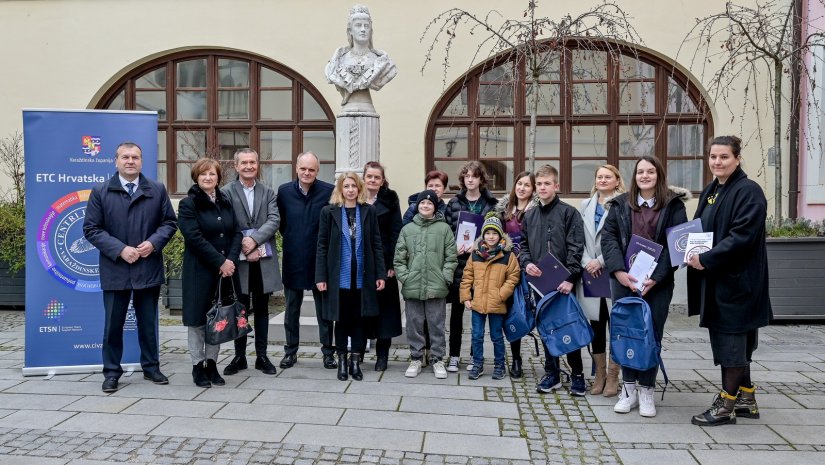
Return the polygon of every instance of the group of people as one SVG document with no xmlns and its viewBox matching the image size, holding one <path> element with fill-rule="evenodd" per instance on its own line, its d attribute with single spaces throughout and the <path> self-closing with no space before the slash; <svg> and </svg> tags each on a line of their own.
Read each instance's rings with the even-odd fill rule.
<svg viewBox="0 0 825 465">
<path fill-rule="evenodd" d="M 233 157 L 238 178 L 221 188 L 221 164 L 211 159 L 199 159 L 191 168 L 192 187 L 180 204 L 177 221 L 185 241 L 183 276 L 183 324 L 187 326 L 194 384 L 203 387 L 226 384 L 216 364 L 220 347 L 206 343 L 206 313 L 217 294 L 239 297 L 255 320 L 255 368 L 269 375 L 277 372 L 267 355 L 269 296 L 284 289 L 286 344 L 280 369 L 292 367 L 298 360 L 300 308 L 306 291 L 313 292 L 324 368 L 337 369 L 338 380 L 363 380 L 362 364 L 369 339 L 376 339 L 375 371 L 387 370 L 391 339 L 402 334 L 399 288 L 404 300 L 410 362 L 404 376 L 415 377 L 429 364 L 438 379 L 461 369 L 461 341 L 465 308 L 473 313 L 468 379 L 483 376 L 485 325 L 493 346 L 493 379 L 507 375 L 503 327 L 508 302 L 523 275 L 542 276 L 538 263 L 550 252 L 570 271 L 556 291 L 576 296 L 593 328 L 592 355 L 595 374 L 589 391 L 594 395 L 619 396 L 613 411 L 625 414 L 638 407 L 641 416 L 656 416 L 653 392 L 659 367 L 644 371 L 621 367 L 607 357 L 611 301 L 639 294 L 651 307 L 656 339 L 661 342 L 674 287 L 674 273 L 667 244 L 666 229 L 687 222 L 685 203 L 691 193 L 668 185 L 663 167 L 657 157 L 639 157 L 627 186 L 618 169 L 608 164 L 597 168 L 591 195 L 577 209 L 558 198 L 559 174 L 550 164 L 517 175 L 510 193 L 498 200 L 487 188 L 487 175 L 481 162 L 469 161 L 458 174 L 460 191 L 446 203 L 443 199 L 450 178 L 442 171 L 428 172 L 423 192 L 410 196 L 405 215 L 380 163 L 368 162 L 361 173 L 345 172 L 332 185 L 318 179 L 319 160 L 311 151 L 296 158 L 296 180 L 279 186 L 277 193 L 258 181 L 258 153 L 242 148 Z M 691 419 L 695 425 L 734 424 L 736 416 L 759 417 L 749 368 L 759 329 L 771 319 L 765 246 L 766 201 L 762 189 L 741 170 L 741 140 L 727 135 L 708 142 L 708 164 L 716 179 L 703 190 L 694 218 L 701 218 L 705 232 L 714 232 L 713 248 L 688 260 L 689 309 L 709 331 L 715 364 L 722 366 L 722 389 L 707 410 Z M 144 378 L 162 385 L 169 382 L 159 369 L 156 328 L 158 288 L 164 277 L 160 252 L 175 231 L 176 218 L 164 186 L 140 175 L 141 155 L 138 145 L 126 142 L 117 148 L 117 175 L 91 191 L 83 232 L 101 252 L 101 277 L 106 315 L 103 351 L 105 393 L 117 390 L 122 350 L 122 327 L 130 298 L 136 310 Z M 632 234 L 663 245 L 657 267 L 643 283 L 628 274 L 625 257 Z M 456 231 L 461 211 L 486 217 L 474 244 L 457 246 Z M 545 348 L 544 373 L 536 387 L 547 394 L 562 387 L 560 361 Z M 564 355 L 570 370 L 570 394 L 583 397 L 587 390 L 580 349 Z M 583 274 L 594 277 L 610 275 L 611 297 L 585 297 L 581 286 Z M 235 355 L 222 373 L 231 376 L 247 368 L 245 336 L 235 341 Z M 524 376 L 519 340 L 511 345 L 510 377 Z M 275 233 L 281 232 L 283 261 L 279 271 Z M 447 302 L 451 304 L 447 350 Z"/>
</svg>

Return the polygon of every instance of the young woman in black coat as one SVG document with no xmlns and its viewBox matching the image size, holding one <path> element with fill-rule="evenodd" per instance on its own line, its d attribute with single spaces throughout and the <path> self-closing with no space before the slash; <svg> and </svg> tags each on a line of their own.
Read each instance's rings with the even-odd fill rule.
<svg viewBox="0 0 825 465">
<path fill-rule="evenodd" d="M 401 312 L 398 283 L 392 268 L 396 245 L 402 225 L 402 221 L 399 198 L 396 192 L 390 189 L 383 167 L 379 162 L 371 161 L 365 164 L 363 175 L 366 191 L 366 202 L 374 207 L 382 243 L 385 267 L 387 268 L 387 278 L 384 289 L 378 293 L 379 305 L 379 313 L 378 318 L 374 320 L 375 326 L 371 332 L 371 337 L 376 337 L 376 358 L 375 371 L 385 371 L 387 367 L 390 347 L 392 338 L 402 334 Z"/>
<path fill-rule="evenodd" d="M 601 248 L 606 270 L 611 275 L 611 295 L 613 301 L 635 294 L 643 284 L 642 298 L 650 305 L 657 341 L 661 341 L 673 293 L 675 268 L 671 266 L 666 236 L 666 229 L 687 222 L 685 202 L 690 196 L 687 190 L 667 186 L 664 170 L 659 159 L 644 155 L 636 162 L 629 192 L 610 199 L 610 205 L 602 232 Z M 623 388 L 613 411 L 619 413 L 628 413 L 638 405 L 640 416 L 653 417 L 656 413 L 653 393 L 659 367 L 644 371 L 622 367 Z M 628 273 L 625 263 L 627 248 L 633 234 L 662 245 L 662 251 L 658 259 L 658 264 L 648 280 L 643 283 L 636 282 Z"/>
<path fill-rule="evenodd" d="M 220 346 L 205 343 L 206 315 L 212 304 L 218 285 L 222 285 L 222 298 L 228 298 L 231 294 L 235 268 L 241 247 L 242 233 L 240 227 L 236 222 L 231 202 L 218 188 L 222 177 L 220 163 L 213 159 L 206 158 L 198 160 L 192 167 L 191 176 L 195 184 L 189 189 L 188 194 L 179 204 L 178 223 L 185 245 L 182 274 L 183 311 L 182 322 L 188 329 L 188 343 L 193 366 L 192 374 L 194 383 L 200 387 L 226 384 L 217 369 L 216 362 Z"/>
<path fill-rule="evenodd" d="M 360 358 L 366 349 L 368 318 L 377 317 L 379 313 L 378 292 L 384 289 L 386 279 L 382 243 L 374 208 L 366 203 L 366 192 L 361 178 L 355 172 L 345 172 L 338 178 L 328 206 L 321 210 L 315 270 L 316 287 L 322 294 L 322 316 L 324 320 L 335 321 L 334 335 L 336 350 L 338 354 L 338 379 L 344 381 L 348 379 L 348 374 L 355 380 L 363 380 L 363 374 L 360 365 Z M 347 366 L 347 342 L 350 338 L 352 352 Z"/>
<path fill-rule="evenodd" d="M 721 365 L 722 389 L 708 410 L 692 418 L 693 425 L 712 426 L 736 422 L 736 416 L 759 418 L 750 371 L 751 356 L 758 343 L 758 328 L 766 326 L 773 316 L 768 291 L 768 268 L 765 236 L 767 202 L 761 186 L 749 179 L 741 167 L 741 139 L 733 136 L 722 136 L 712 139 L 708 146 L 708 166 L 716 179 L 705 188 L 700 196 L 695 218 L 701 218 L 704 232 L 713 232 L 713 246 L 709 251 L 691 256 L 688 262 L 688 297 L 689 315 L 700 315 L 700 326 L 708 328 L 715 365 Z"/>
</svg>

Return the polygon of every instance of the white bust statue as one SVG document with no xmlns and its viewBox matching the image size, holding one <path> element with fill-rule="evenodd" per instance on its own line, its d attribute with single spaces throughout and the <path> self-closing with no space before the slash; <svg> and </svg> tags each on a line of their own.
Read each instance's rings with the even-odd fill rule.
<svg viewBox="0 0 825 465">
<path fill-rule="evenodd" d="M 373 48 L 372 41 L 373 30 L 371 17 L 367 7 L 362 5 L 355 5 L 350 9 L 347 27 L 348 46 L 338 47 L 324 69 L 328 82 L 334 84 L 343 97 L 342 104 L 342 112 L 374 112 L 369 90 L 379 90 L 396 76 L 397 72 L 396 66 L 385 52 Z"/>
</svg>

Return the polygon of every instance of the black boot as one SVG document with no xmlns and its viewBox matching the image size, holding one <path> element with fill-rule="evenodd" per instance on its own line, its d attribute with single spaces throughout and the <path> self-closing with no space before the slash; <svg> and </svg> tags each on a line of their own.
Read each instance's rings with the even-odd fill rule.
<svg viewBox="0 0 825 465">
<path fill-rule="evenodd" d="M 194 365 L 193 364 L 192 374 L 194 383 L 199 387 L 207 388 L 211 387 L 211 383 L 206 375 L 202 361 Z"/>
<path fill-rule="evenodd" d="M 376 362 L 375 367 L 375 371 L 386 371 L 388 364 L 388 357 L 386 356 L 378 356 Z"/>
<path fill-rule="evenodd" d="M 224 368 L 223 373 L 225 375 L 232 375 L 237 374 L 241 370 L 247 369 L 248 367 L 245 355 L 236 355 L 226 367 Z"/>
<path fill-rule="evenodd" d="M 349 373 L 355 381 L 360 381 L 363 379 L 363 375 L 362 371 L 360 367 L 360 354 L 356 353 L 352 353 L 350 356 L 349 369 Z"/>
<path fill-rule="evenodd" d="M 221 386 L 225 385 L 225 381 L 220 375 L 215 361 L 210 359 L 206 360 L 206 373 L 212 385 Z"/>
<path fill-rule="evenodd" d="M 348 379 L 347 366 L 346 360 L 347 356 L 345 352 L 338 355 L 338 359 L 337 368 L 338 368 L 337 375 L 338 380 L 342 381 L 346 381 Z"/>
<path fill-rule="evenodd" d="M 755 399 L 755 386 L 748 388 L 741 386 L 740 385 L 734 409 L 737 417 L 759 419 L 760 417 L 758 406 Z"/>
<path fill-rule="evenodd" d="M 512 362 L 510 368 L 510 377 L 514 379 L 521 378 L 523 376 L 522 359 L 519 357 L 513 357 Z"/>
<path fill-rule="evenodd" d="M 710 408 L 701 414 L 697 415 L 692 418 L 692 424 L 702 426 L 715 426 L 727 424 L 736 424 L 736 414 L 734 410 L 734 406 L 736 401 L 736 397 L 730 395 L 724 390 L 715 397 Z"/>
</svg>

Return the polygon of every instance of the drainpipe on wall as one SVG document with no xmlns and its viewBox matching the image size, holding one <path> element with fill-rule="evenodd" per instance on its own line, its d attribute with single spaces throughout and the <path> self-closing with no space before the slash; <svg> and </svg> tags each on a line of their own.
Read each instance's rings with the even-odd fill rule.
<svg viewBox="0 0 825 465">
<path fill-rule="evenodd" d="M 798 216 L 799 172 L 799 126 L 802 110 L 800 90 L 801 66 L 799 54 L 793 54 L 791 64 L 791 118 L 789 132 L 790 143 L 789 152 L 789 177 L 788 190 L 789 208 L 788 217 L 796 220 Z M 793 48 L 798 50 L 801 44 L 803 9 L 804 0 L 793 0 L 792 4 L 793 12 Z"/>
</svg>

